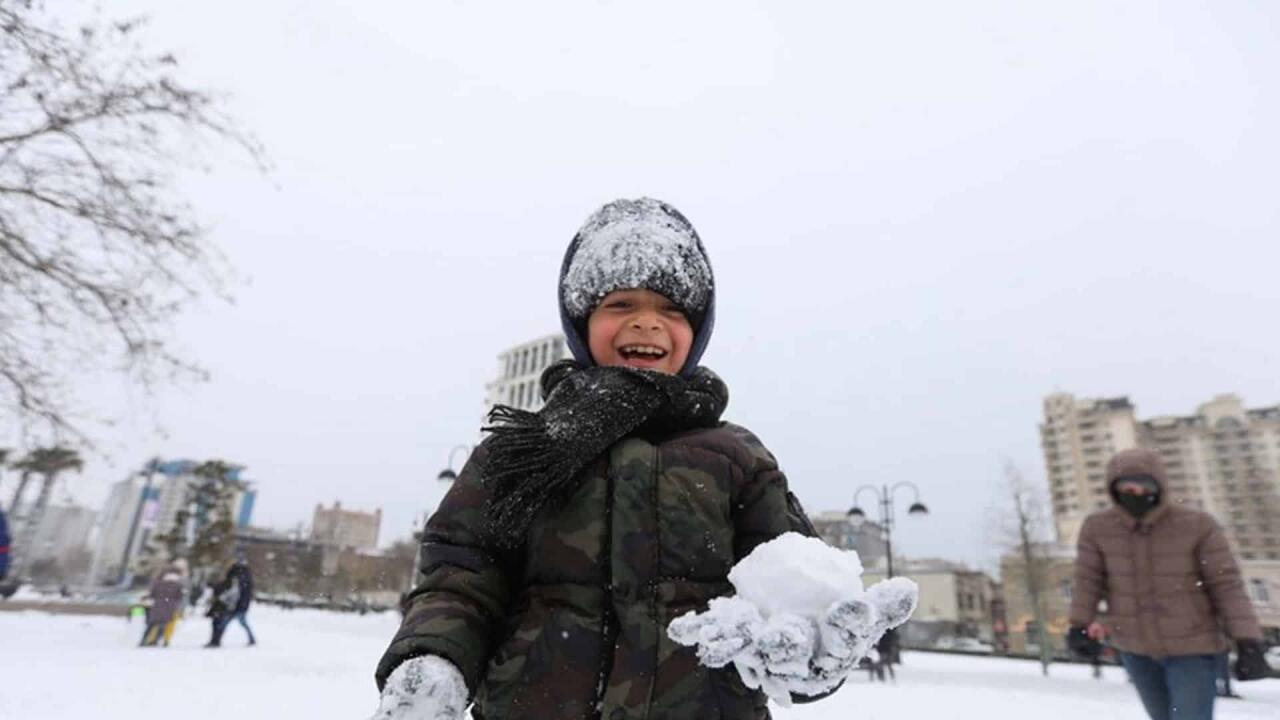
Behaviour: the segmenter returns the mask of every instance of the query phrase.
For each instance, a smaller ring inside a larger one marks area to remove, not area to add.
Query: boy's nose
[[[633,318],[631,324],[634,329],[645,331],[654,331],[660,329],[660,325],[656,316],[646,314],[637,316]]]

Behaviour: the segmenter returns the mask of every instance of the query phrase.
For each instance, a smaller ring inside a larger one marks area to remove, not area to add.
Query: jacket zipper
[[[1145,592],[1140,592],[1143,597],[1154,604],[1157,594],[1155,590],[1155,577],[1154,558],[1150,526],[1138,522],[1136,529],[1136,537],[1146,559],[1146,579],[1150,583]],[[1159,658],[1167,655],[1164,641],[1161,632],[1150,633],[1157,610],[1154,606],[1144,607],[1139,599],[1141,609],[1138,621],[1143,639],[1152,641],[1146,644],[1157,651]]]
[[[601,629],[601,648],[600,671],[595,698],[593,718],[599,720],[602,716],[603,700],[611,674],[616,636],[616,617],[613,605],[612,578],[612,513],[615,480],[611,465],[606,470],[605,522],[602,552],[602,558],[604,574],[604,586]]]

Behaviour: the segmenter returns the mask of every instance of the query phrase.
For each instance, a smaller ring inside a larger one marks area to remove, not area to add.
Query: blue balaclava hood
[[[634,200],[616,200],[603,206],[590,216],[571,241],[563,260],[558,287],[560,316],[569,349],[579,364],[594,365],[587,342],[587,320],[599,301],[611,292],[626,289],[646,289],[662,294],[681,308],[694,331],[690,351],[680,374],[687,374],[696,367],[708,344],[714,325],[714,279],[709,259],[699,237],[690,222],[674,207],[650,197]]]

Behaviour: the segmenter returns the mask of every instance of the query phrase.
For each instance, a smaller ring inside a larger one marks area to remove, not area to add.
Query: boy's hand
[[[708,610],[702,613],[691,611],[673,620],[668,627],[668,635],[676,643],[687,646],[696,646],[700,664],[710,668],[720,668],[735,660],[740,653],[752,646],[765,624],[759,611],[754,604],[735,596],[713,598],[709,603]]]
[[[904,578],[896,578],[872,585],[863,596],[836,602],[817,620],[791,613],[775,613],[765,622],[753,604],[739,597],[712,599],[707,613],[689,613],[672,622],[668,631],[674,642],[697,647],[700,660],[708,667],[720,667],[732,660],[745,685],[760,689],[781,705],[790,706],[792,694],[813,696],[827,693],[838,687],[888,629],[902,625],[915,609],[919,591],[915,583]]]
[[[452,663],[438,656],[428,655],[409,659],[400,664],[389,676],[383,689],[378,709],[370,720],[464,720],[468,697],[467,689],[462,675]]]

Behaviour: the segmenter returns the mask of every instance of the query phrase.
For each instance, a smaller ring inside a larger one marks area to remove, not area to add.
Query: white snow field
[[[0,717],[4,720],[297,720],[366,720],[377,706],[371,670],[399,622],[396,613],[362,616],[255,606],[249,617],[260,644],[249,649],[238,625],[229,627],[222,650],[201,649],[208,636],[208,621],[200,618],[182,622],[170,649],[134,648],[142,629],[138,623],[110,617],[55,615],[38,612],[0,612]],[[1045,679],[1031,662],[907,652],[896,685],[872,684],[859,672],[835,696],[812,705],[773,709],[777,720],[881,720],[974,718],[978,720],[1142,720],[1145,716],[1119,668],[1107,668],[1103,681],[1093,681],[1086,666],[1053,666],[1051,678]],[[1280,679],[1237,685],[1247,699],[1218,702],[1218,720],[1280,719]]]

